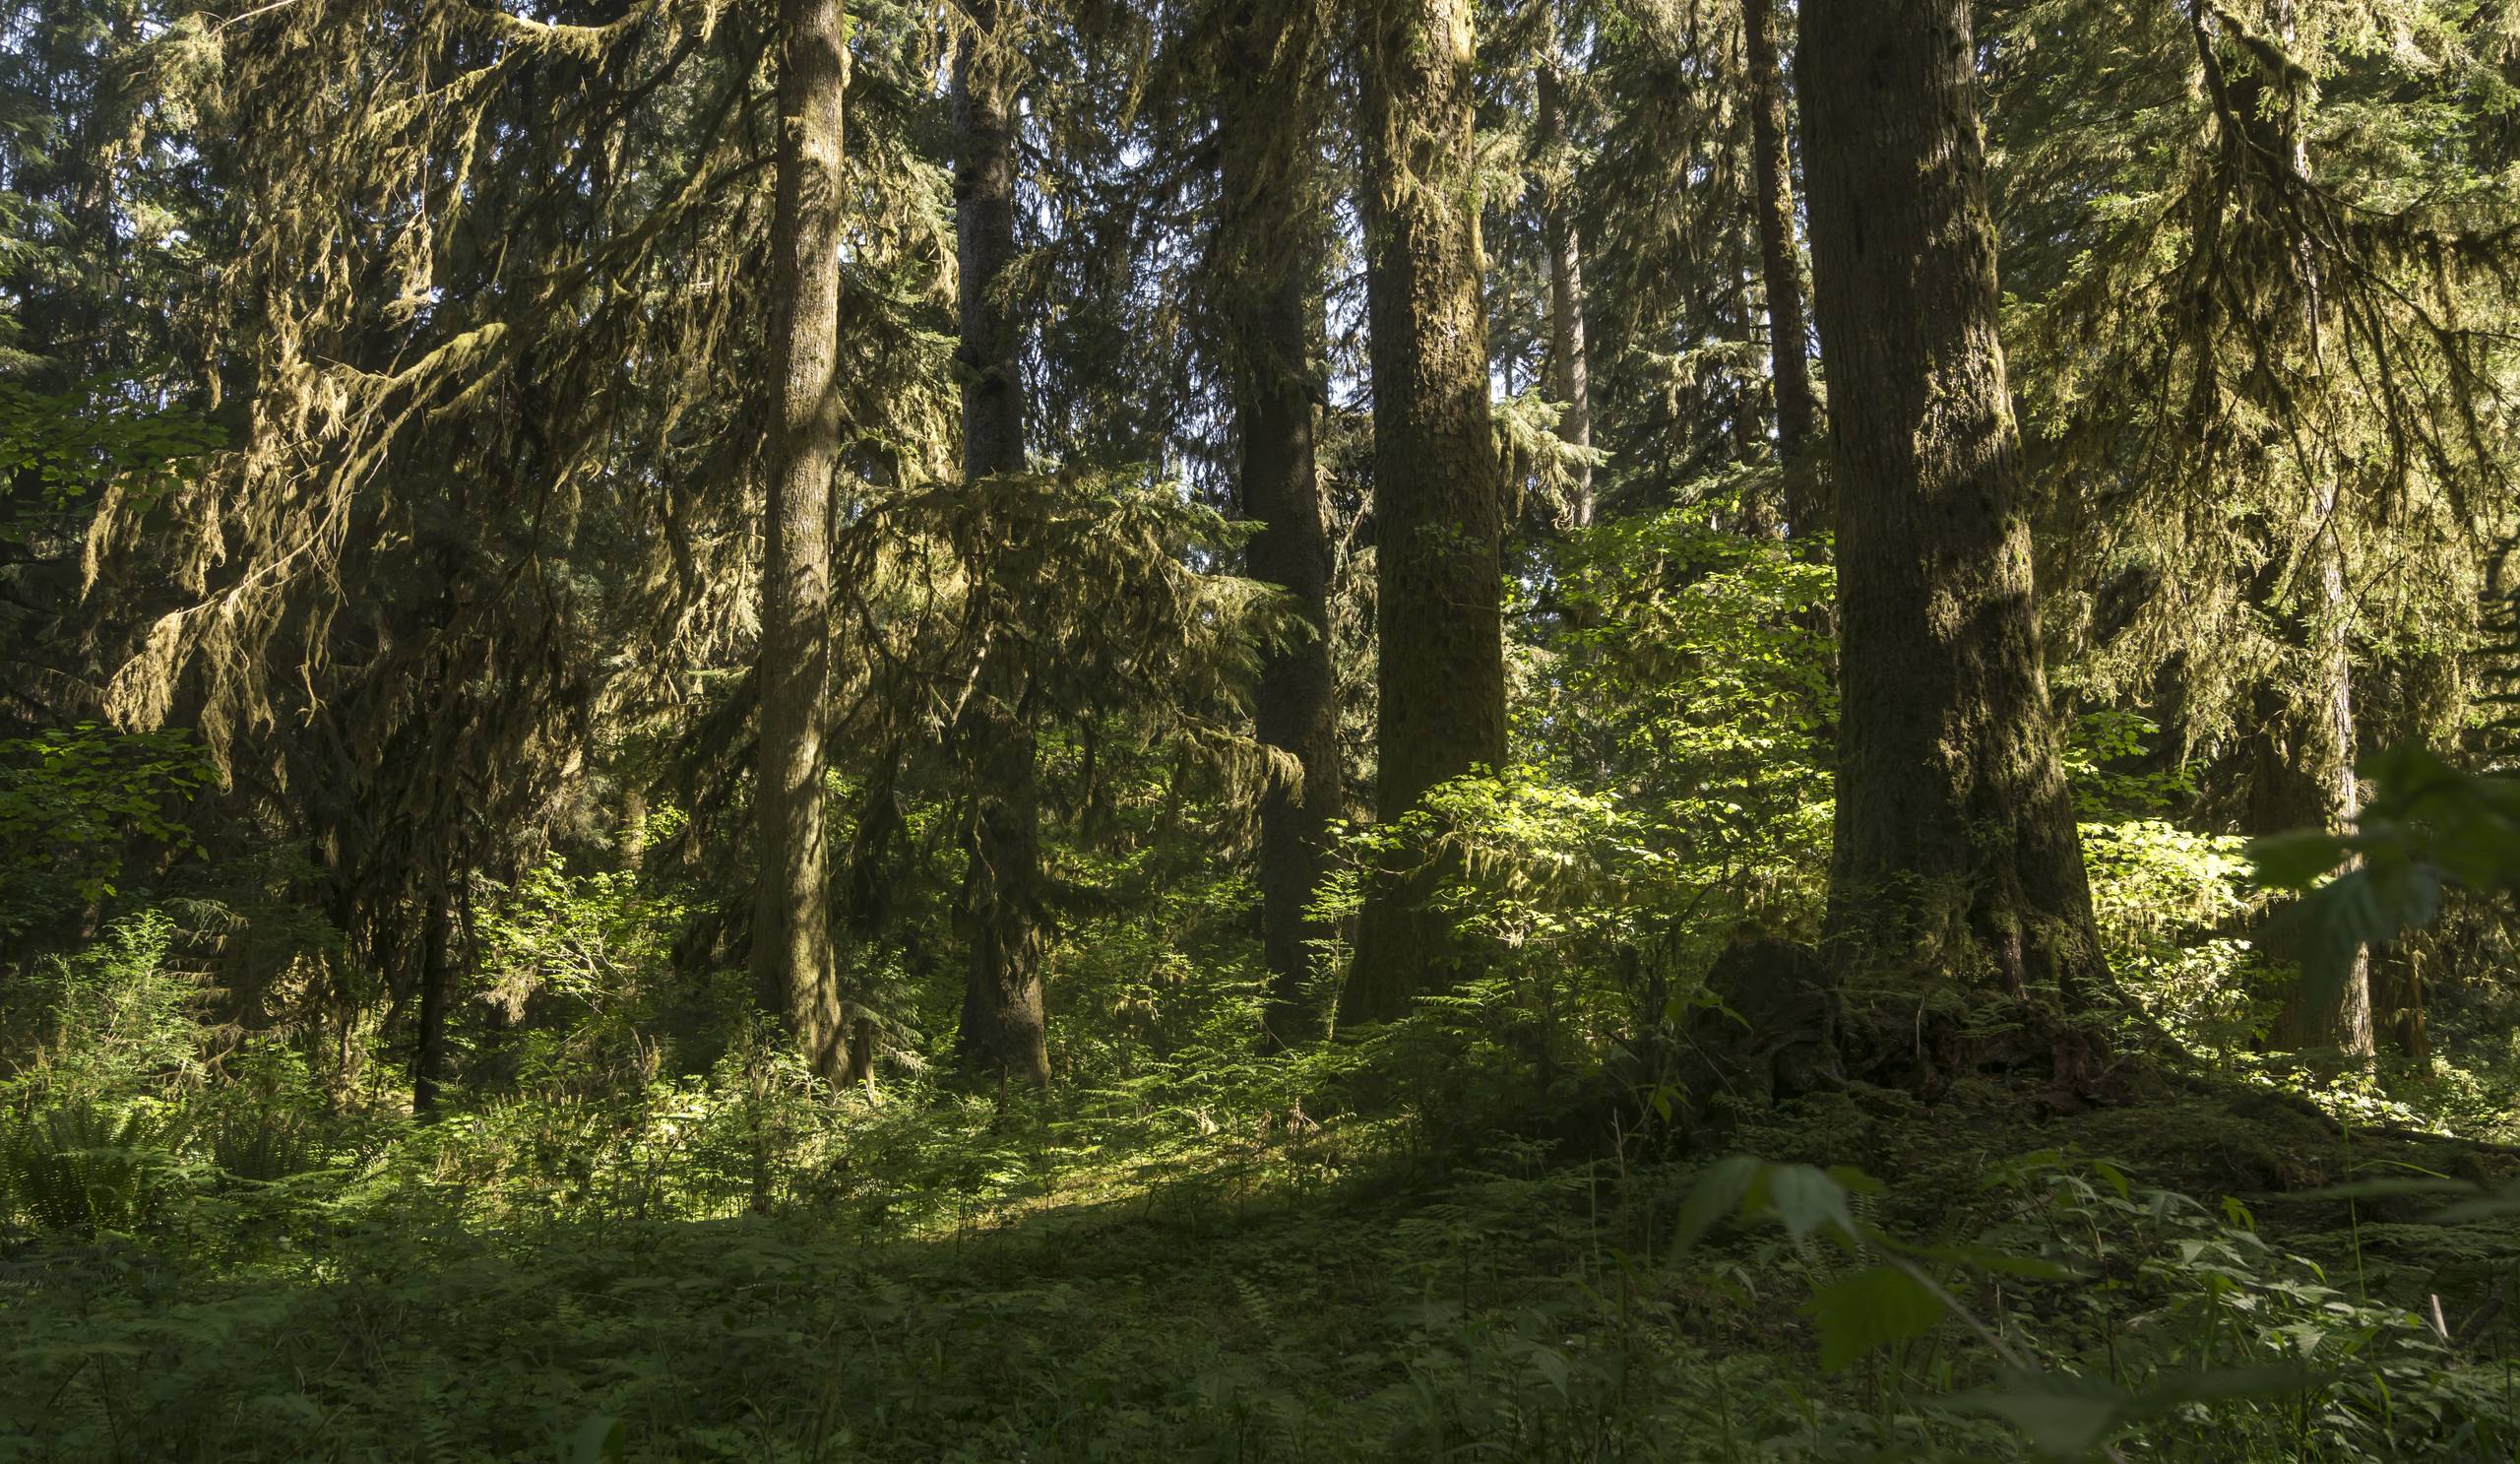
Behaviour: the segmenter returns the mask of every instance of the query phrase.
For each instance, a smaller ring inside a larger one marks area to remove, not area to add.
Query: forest
[[[2520,0],[0,0],[0,1461],[2516,1460],[2520,1447]]]

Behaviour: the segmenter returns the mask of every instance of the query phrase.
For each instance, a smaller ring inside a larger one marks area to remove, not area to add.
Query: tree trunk
[[[1774,0],[1742,0],[1751,127],[1752,196],[1769,325],[1772,385],[1775,400],[1778,459],[1788,474],[1782,530],[1797,537],[1827,528],[1809,456],[1819,421],[1804,350],[1807,331],[1796,238],[1787,93]]]
[[[418,994],[417,1035],[413,1064],[413,1112],[416,1116],[432,1116],[438,1106],[445,1070],[445,1040],[449,991],[451,928],[450,893],[443,868],[429,879],[424,894],[422,945]]]
[[[1378,814],[1388,824],[1410,812],[1435,785],[1505,756],[1499,478],[1490,414],[1473,125],[1474,53],[1469,0],[1376,0],[1361,26],[1368,313],[1371,335],[1379,654]],[[1342,1016],[1366,1021],[1394,1018],[1460,962],[1441,918],[1422,909],[1432,871],[1404,851],[1370,879]]]
[[[1859,1068],[1928,1087],[1975,1065],[2049,1064],[2060,1084],[2082,1076],[2099,1045],[2071,1020],[2108,983],[2043,668],[2019,451],[1997,333],[1995,234],[1986,209],[1968,0],[1807,0],[1800,59],[1817,314],[1829,381],[1839,503],[1842,716],[1828,931]]]
[[[1221,97],[1221,198],[1216,246],[1224,256],[1243,513],[1262,525],[1247,545],[1247,569],[1252,578],[1285,588],[1306,628],[1302,640],[1264,652],[1257,690],[1258,740],[1294,760],[1297,778],[1273,777],[1262,795],[1259,867],[1264,954],[1272,977],[1265,1028],[1275,1042],[1292,1041],[1312,1025],[1301,1000],[1314,941],[1325,933],[1307,914],[1327,865],[1342,795],[1329,610],[1333,554],[1317,472],[1315,339],[1323,308],[1321,242],[1326,225],[1316,195],[1315,74],[1318,64],[1314,35],[1291,22],[1292,7],[1244,12]]]
[[[1541,64],[1538,87],[1540,143],[1544,174],[1542,190],[1542,214],[1548,258],[1549,341],[1546,388],[1549,399],[1564,406],[1557,432],[1568,444],[1589,449],[1593,443],[1580,233],[1572,204],[1575,191],[1567,149],[1563,91],[1565,70],[1572,64],[1557,33],[1559,20],[1553,6],[1548,21],[1551,53]],[[1594,519],[1593,470],[1589,465],[1575,469],[1570,518],[1576,527],[1588,527]]]
[[[2251,830],[2261,836],[2309,828],[2344,830],[2359,815],[2346,563],[2338,527],[2339,473],[2317,433],[2304,434],[2310,460],[2300,465],[2317,484],[2306,525],[2320,577],[2313,606],[2291,615],[2274,606],[2278,624],[2290,620],[2312,668],[2307,686],[2271,686],[2262,691],[2257,772],[2252,781]],[[2241,126],[2251,135],[2227,139],[2239,173],[2263,196],[2262,211],[2268,220],[2284,219],[2285,190],[2311,174],[2300,91],[2256,65],[2234,90]],[[2279,1048],[2335,1050],[2365,1059],[2375,1052],[2368,954],[2357,954],[2339,990],[2313,1003],[2299,981],[2290,987],[2272,1035]],[[2314,383],[2324,378],[2320,275],[2315,245],[2305,233],[2291,240],[2292,320],[2275,328],[2296,341],[2304,356],[2301,377]],[[2267,20],[2287,50],[2296,40],[2297,19],[2293,0],[2274,0]],[[2267,166],[2277,157],[2289,178]],[[2286,404],[2268,404],[2271,416]]]
[[[772,358],[779,373],[770,457],[760,664],[759,837],[762,860],[753,938],[753,970],[764,1005],[788,1015],[814,1070],[831,1077],[843,1070],[844,1047],[827,911],[823,735],[830,660],[831,516],[842,424],[837,381],[839,298],[843,225],[840,194],[847,61],[842,0],[782,0],[778,149],[772,253]]]
[[[1030,705],[1030,676],[1019,634],[989,635],[959,731],[976,778],[962,914],[968,952],[966,988],[957,1040],[958,1060],[974,1071],[1045,1083],[1049,1075],[1040,966],[1043,952],[1039,779]],[[962,380],[965,477],[970,482],[1026,469],[1019,327],[998,286],[1015,254],[1015,123],[997,0],[974,0],[969,10],[976,29],[958,46],[952,74],[956,142],[954,185],[960,280],[958,363]],[[975,592],[991,599],[989,621],[1020,626],[1027,617],[1022,591],[990,574]],[[1022,561],[1021,545],[1003,545],[1002,561]]]
[[[2270,687],[2261,693],[2258,736],[2254,739],[2249,821],[2251,833],[2262,836],[2311,829],[2349,829],[2360,811],[2344,561],[2333,531],[2336,489],[2332,477],[2323,486],[2317,512],[2325,529],[2314,546],[2320,570],[2317,614],[2300,617],[2312,644],[2312,682],[2304,699],[2294,686]],[[2375,1053],[2369,960],[2364,952],[2356,956],[2339,990],[2313,1004],[2302,983],[2292,984],[2272,1034],[2276,1046],[2290,1050],[2335,1050],[2362,1059]],[[2271,953],[2288,955],[2280,942]]]

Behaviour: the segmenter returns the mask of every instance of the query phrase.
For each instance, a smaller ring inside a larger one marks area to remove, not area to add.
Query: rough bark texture
[[[2253,743],[2248,823],[2252,835],[2274,835],[2311,828],[2341,830],[2350,827],[2360,810],[2344,562],[2332,535],[2324,535],[2317,543],[2320,614],[2299,631],[2310,643],[2313,673],[2310,687],[2270,688],[2259,697],[2259,726]],[[2294,1050],[2334,1049],[2359,1058],[2372,1055],[2375,1044],[2368,953],[2356,957],[2339,990],[2314,1004],[2301,984],[2292,986],[2272,1035],[2277,1046]],[[2336,510],[2333,481],[2322,490],[2320,522],[2331,521]],[[2289,956],[2279,937],[2271,953]]]
[[[1379,636],[1378,814],[1385,822],[1403,817],[1438,783],[1503,758],[1505,738],[1498,474],[1490,418],[1473,130],[1473,47],[1469,0],[1376,0],[1361,20],[1368,306],[1374,402],[1374,460]],[[1342,1013],[1357,1021],[1397,1017],[1458,963],[1441,923],[1420,909],[1425,875],[1405,853],[1371,881]]]
[[[2068,1018],[2108,982],[2041,658],[2019,452],[1996,329],[1996,240],[1986,209],[1968,0],[1807,0],[1800,59],[1817,314],[1834,406],[1831,415],[1839,499],[1843,707],[1828,934],[1860,1068],[1925,1086],[1980,1064],[2051,1064],[2060,1082],[2080,1076],[2096,1050]]]
[[[1301,1036],[1307,1023],[1300,991],[1313,960],[1309,942],[1325,933],[1306,914],[1323,875],[1342,799],[1334,669],[1328,628],[1333,552],[1317,476],[1315,337],[1323,311],[1321,248],[1326,226],[1316,196],[1314,108],[1300,99],[1315,96],[1316,46],[1308,29],[1289,22],[1296,7],[1255,3],[1239,13],[1220,96],[1221,201],[1218,227],[1239,442],[1241,512],[1262,525],[1246,549],[1249,575],[1287,590],[1309,634],[1264,655],[1257,689],[1256,730],[1259,740],[1294,759],[1299,779],[1274,779],[1262,795],[1259,866],[1264,953],[1273,979],[1266,1030],[1279,1042]]]
[[[778,371],[765,530],[764,597],[758,680],[761,698],[757,804],[761,865],[753,940],[753,972],[765,1004],[788,1015],[812,1066],[828,1076],[843,1068],[843,1040],[825,894],[827,848],[822,787],[825,699],[830,664],[831,514],[842,422],[837,377],[842,223],[840,201],[844,97],[849,74],[841,0],[782,0],[779,102],[781,125],[774,204],[772,358]]]
[[[1553,12],[1550,18],[1551,53],[1541,66],[1538,91],[1541,152],[1549,173],[1543,185],[1542,212],[1548,257],[1549,344],[1545,389],[1549,399],[1564,405],[1557,432],[1570,445],[1587,448],[1593,445],[1581,241],[1572,204],[1574,189],[1561,156],[1565,149],[1564,71],[1571,63],[1557,37],[1558,19]],[[1577,527],[1590,526],[1594,517],[1593,469],[1586,465],[1575,470],[1570,518]]]
[[[2343,545],[2336,533],[2339,496],[2337,469],[2313,434],[2306,449],[2312,460],[2301,465],[2317,483],[2308,524],[2317,569],[2317,596],[2305,612],[2264,603],[2276,586],[2264,585],[2260,603],[2302,652],[2312,669],[2306,684],[2269,687],[2262,694],[2251,783],[2250,832],[2264,836],[2310,828],[2345,830],[2360,812],[2349,631],[2350,609]],[[2296,91],[2278,86],[2263,68],[2252,68],[2233,92],[2249,136],[2226,138],[2242,177],[2256,180],[2266,218],[2282,219],[2284,204],[2267,163],[2278,158],[2293,180],[2310,177],[2310,157]],[[2279,1047],[2297,1050],[2335,1050],[2362,1059],[2375,1052],[2369,957],[2361,953],[2337,992],[2313,1002],[2302,983],[2292,986],[2271,1037]],[[2291,249],[2293,307],[2278,329],[2298,344],[2305,358],[2305,378],[2323,376],[2320,266],[2313,243],[2304,235]],[[2267,20],[2288,50],[2295,40],[2298,17],[2292,0],[2275,0]],[[2279,936],[2272,953],[2289,957]]]
[[[413,1114],[426,1116],[434,1112],[438,1104],[445,1068],[445,1038],[450,973],[451,917],[449,892],[444,878],[436,878],[426,888],[417,1008],[417,1036],[413,1064]]]
[[[1819,500],[1809,457],[1816,440],[1818,414],[1804,350],[1807,328],[1795,230],[1795,208],[1789,143],[1788,95],[1781,59],[1781,39],[1773,0],[1742,0],[1752,143],[1752,195],[1769,327],[1779,462],[1789,471],[1782,530],[1797,536],[1825,528],[1825,506]]]
[[[1038,766],[1029,704],[1030,677],[1019,636],[991,636],[958,731],[975,779],[961,915],[970,956],[957,1043],[958,1058],[969,1070],[1040,1083],[1048,1080],[1041,966],[1044,943]],[[997,0],[976,0],[969,7],[976,33],[965,36],[955,56],[953,89],[957,148],[954,180],[960,276],[958,363],[962,380],[965,477],[970,481],[1026,469],[1024,411],[1019,361],[1020,329],[999,283],[1016,254],[1014,99]],[[1023,620],[1020,590],[992,581],[977,592],[993,598],[992,620]],[[1008,562],[1025,558],[1016,544],[999,546]]]

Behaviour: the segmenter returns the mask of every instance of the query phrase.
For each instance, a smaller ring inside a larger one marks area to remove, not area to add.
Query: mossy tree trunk
[[[446,1038],[451,982],[451,890],[443,866],[427,878],[421,895],[424,903],[417,997],[416,1038],[412,1070],[414,1114],[422,1117],[433,1115],[438,1107],[446,1070]]]
[[[2310,545],[2316,560],[2316,587],[2310,615],[2277,616],[2306,648],[2306,685],[2269,687],[2258,696],[2259,725],[2252,742],[2248,824],[2252,833],[2263,836],[2311,829],[2349,829],[2362,809],[2356,767],[2356,740],[2344,559],[2334,538],[2335,489],[2332,481],[2323,488],[2320,514],[2329,527]],[[2358,953],[2338,989],[2313,1002],[2304,983],[2292,984],[2272,1035],[2277,1045],[2292,1050],[2332,1050],[2362,1059],[2376,1051],[2368,953]],[[2279,938],[2274,953],[2289,954]]]
[[[2099,1045],[2073,1017],[2108,983],[2043,666],[2019,449],[1998,339],[1995,235],[1987,212],[1968,0],[1807,0],[1799,59],[1818,327],[1829,383],[1838,501],[1842,708],[1827,943],[1841,980],[1857,1068],[1927,1088],[1974,1066],[2044,1066],[2068,1083],[2095,1063]]]
[[[969,1070],[1044,1084],[1048,1078],[1041,965],[1045,945],[1039,777],[1029,668],[1023,647],[1024,586],[1031,572],[1024,543],[995,545],[1002,572],[987,574],[976,591],[992,601],[984,621],[993,625],[957,732],[975,781],[966,844],[969,859],[960,911],[969,963],[957,1041],[958,1059]],[[965,478],[975,484],[995,475],[1022,473],[1027,465],[1018,321],[1000,286],[1016,256],[1014,91],[1003,16],[997,0],[974,0],[969,10],[974,29],[959,43],[952,72],[956,148],[954,182],[959,267],[959,372],[962,392]]]
[[[1241,510],[1262,525],[1247,545],[1248,574],[1286,589],[1305,628],[1302,638],[1265,653],[1257,685],[1256,732],[1260,741],[1294,761],[1297,779],[1273,777],[1262,795],[1259,875],[1264,952],[1272,982],[1265,1025],[1281,1043],[1301,1035],[1307,1024],[1301,990],[1321,929],[1308,914],[1326,868],[1343,796],[1329,614],[1333,553],[1318,476],[1314,419],[1322,389],[1315,346],[1323,311],[1323,242],[1327,226],[1316,174],[1320,57],[1309,6],[1257,2],[1237,12],[1220,84],[1221,195],[1217,225],[1239,450]]]
[[[1385,823],[1407,815],[1436,784],[1504,758],[1505,711],[1502,650],[1499,476],[1492,433],[1481,289],[1478,185],[1473,121],[1475,56],[1469,0],[1375,0],[1360,18],[1368,315],[1371,335],[1379,656],[1376,802]],[[1370,1021],[1404,1015],[1415,996],[1443,983],[1461,958],[1441,920],[1422,908],[1431,869],[1403,850],[1370,878],[1342,1018]]]
[[[840,0],[783,0],[780,15],[779,134],[772,241],[772,356],[777,372],[765,528],[764,595],[759,668],[760,746],[756,798],[761,864],[752,945],[755,980],[765,1005],[788,1016],[813,1067],[828,1076],[841,1071],[844,1053],[825,889],[828,853],[823,790],[825,702],[830,667],[831,521],[842,425],[837,377],[839,301],[843,224],[840,195],[844,99],[848,77],[844,7]]]
[[[2283,536],[2302,547],[2300,566],[2271,565],[2250,596],[2287,644],[2286,667],[2301,674],[2283,676],[2260,689],[2250,782],[2249,832],[2268,836],[2306,829],[2347,830],[2360,812],[2351,643],[2352,605],[2341,530],[2339,465],[2318,431],[2267,431],[2269,453],[2289,453],[2312,485],[2301,519]],[[2274,73],[2261,57],[2231,82],[2235,117],[2223,136],[2227,167],[2237,176],[2261,226],[2284,229],[2292,192],[2311,177],[2311,159],[2302,117],[2302,83]],[[2268,404],[2270,417],[2290,417],[2297,402],[2328,389],[2322,338],[2322,286],[2316,247],[2305,233],[2291,239],[2262,333],[2299,352],[2299,378]],[[2271,1035],[2278,1046],[2295,1050],[2333,1050],[2361,1059],[2375,1053],[2368,954],[2358,953],[2338,989],[2313,1001],[2304,983],[2294,983]],[[2293,0],[2275,0],[2265,17],[2276,37],[2289,50],[2299,24]],[[2279,936],[2275,953],[2289,954]]]

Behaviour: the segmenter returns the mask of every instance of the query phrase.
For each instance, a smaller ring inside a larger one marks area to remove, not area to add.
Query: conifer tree
[[[1538,58],[1536,147],[1543,164],[1540,203],[1548,281],[1547,397],[1563,407],[1557,429],[1559,437],[1572,448],[1589,451],[1593,442],[1591,361],[1585,317],[1582,228],[1575,210],[1580,183],[1572,165],[1566,92],[1577,62],[1567,36],[1570,20],[1556,0],[1544,0],[1540,19],[1543,54]],[[1577,528],[1592,524],[1595,511],[1592,464],[1581,460],[1572,470],[1572,499],[1567,516]]]
[[[1374,508],[1379,662],[1376,804],[1380,820],[1397,823],[1438,784],[1505,757],[1505,706],[1501,628],[1500,509],[1481,298],[1471,7],[1466,0],[1375,0],[1360,16],[1365,227],[1374,407]],[[1376,1021],[1405,1014],[1414,996],[1438,985],[1455,959],[1438,919],[1421,908],[1428,874],[1422,859],[1402,849],[1378,871],[1363,911],[1354,967],[1341,1004],[1346,1018]]]
[[[1751,132],[1750,201],[1755,215],[1769,332],[1769,351],[1775,410],[1777,457],[1789,472],[1782,507],[1787,531],[1798,536],[1826,526],[1808,456],[1816,444],[1818,414],[1805,352],[1807,324],[1796,228],[1788,94],[1783,68],[1784,34],[1775,0],[1742,0],[1741,17]]]
[[[1801,54],[1808,188],[1820,341],[1829,379],[1838,492],[1842,716],[1828,931],[1858,1064],[1930,1085],[1983,1063],[2047,1063],[2060,1082],[2082,1076],[2093,1053],[2071,1019],[2108,982],[2043,664],[2018,437],[1998,340],[1995,240],[1986,203],[1970,14],[1966,0],[1806,0]]]
[[[1226,34],[1215,84],[1220,165],[1215,239],[1238,444],[1239,507],[1260,525],[1247,545],[1246,571],[1253,578],[1286,589],[1300,628],[1263,655],[1254,705],[1257,739],[1291,759],[1294,776],[1273,774],[1261,794],[1259,862],[1264,955],[1271,974],[1270,1032],[1283,1042],[1302,1027],[1301,985],[1312,964],[1310,942],[1324,933],[1308,913],[1327,865],[1332,829],[1343,802],[1329,600],[1333,553],[1319,480],[1315,426],[1322,391],[1318,361],[1327,219],[1320,204],[1318,117],[1326,99],[1318,6],[1311,0],[1257,0],[1224,6]]]
[[[982,650],[957,730],[974,777],[961,914],[969,966],[956,1047],[964,1064],[976,1070],[1039,1082],[1049,1078],[1040,967],[1044,945],[1039,776],[1030,665],[1024,643],[1033,607],[1013,601],[1012,582],[985,581],[977,588],[994,630]],[[957,353],[963,405],[963,471],[967,489],[979,493],[988,480],[1023,475],[1027,467],[1020,324],[1003,278],[1016,256],[1015,27],[1001,0],[972,0],[953,65],[956,227],[959,262],[960,343]],[[994,550],[1021,575],[1037,547],[1017,541]],[[1001,480],[992,491],[1021,490]]]
[[[830,540],[842,432],[838,369],[843,223],[843,112],[849,68],[843,0],[781,0],[776,198],[772,228],[771,430],[767,467],[760,658],[760,749],[756,804],[762,865],[753,938],[754,970],[765,1004],[788,1015],[816,1070],[838,1076],[847,1060],[828,914],[824,778],[825,701],[831,677],[832,560]]]

